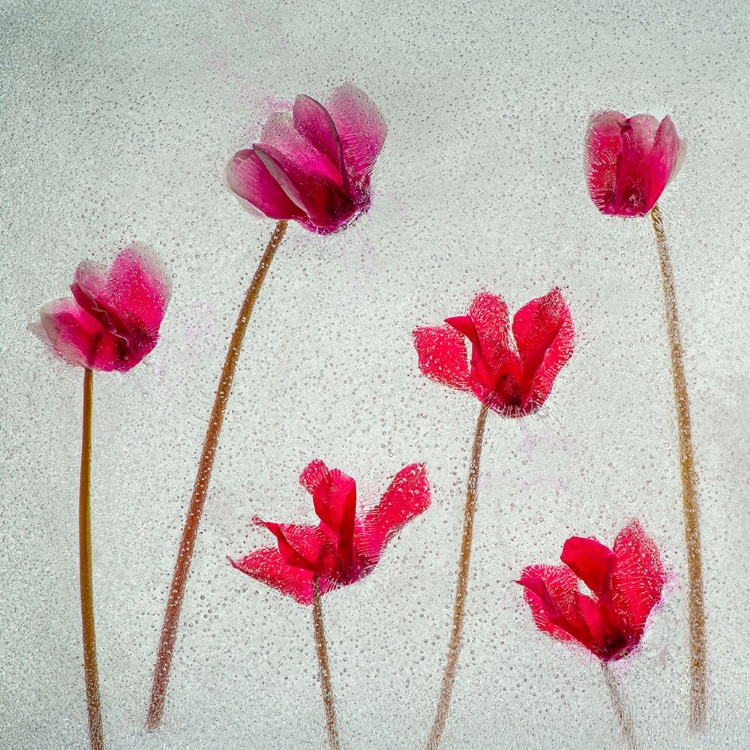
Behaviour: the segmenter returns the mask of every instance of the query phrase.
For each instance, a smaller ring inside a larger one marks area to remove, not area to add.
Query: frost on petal
[[[513,318],[513,332],[518,350],[523,366],[523,391],[526,395],[525,409],[527,413],[540,407],[549,396],[555,378],[571,357],[574,349],[574,331],[570,312],[559,290],[555,288],[546,296],[533,300],[519,310]]]
[[[413,332],[414,344],[418,355],[419,369],[425,376],[442,384],[460,390],[466,391],[470,390],[468,365],[466,348],[464,340],[459,332],[447,326],[438,327],[420,327]]]
[[[393,536],[398,533],[405,524],[427,509],[431,501],[431,492],[424,464],[411,464],[403,469],[395,476],[378,504],[366,514],[364,521],[364,531],[366,538],[368,560],[371,565],[377,563],[383,550]]]
[[[230,564],[236,569],[261,582],[276,589],[285,595],[293,597],[296,601],[304,605],[311,605],[313,597],[313,573],[308,570],[288,564],[276,548],[263,548],[254,551],[238,561],[229,559]]]
[[[164,316],[171,292],[171,284],[166,271],[157,257],[148,249],[129,247],[119,252],[107,277],[103,299],[122,316],[136,322],[154,337],[158,332]]]
[[[56,354],[72,364],[88,367],[92,365],[94,353],[92,343],[102,338],[103,330],[101,324],[80,308],[73,298],[63,298],[46,303],[40,310],[40,317],[42,338],[48,342]]]
[[[517,582],[525,588],[525,598],[532,612],[532,617],[537,628],[560,640],[577,640],[583,643],[589,639],[580,615],[578,601],[578,580],[569,568],[563,566],[535,565],[524,568],[521,578]]]
[[[606,214],[616,214],[615,195],[617,165],[621,148],[621,131],[628,119],[620,112],[604,112],[591,117],[586,146],[586,166],[588,189],[592,201],[600,211]]]
[[[269,218],[280,220],[300,220],[305,218],[305,212],[290,199],[262,162],[254,150],[246,149],[236,153],[227,164],[226,173],[227,186],[233,193]]]
[[[635,632],[636,637],[640,638],[648,616],[661,597],[666,578],[659,551],[655,544],[646,534],[638,520],[634,520],[618,534],[613,546],[613,552],[616,558],[616,565],[613,577],[614,603],[617,610],[629,621]]]
[[[375,104],[361,91],[350,83],[341,86],[334,91],[326,106],[336,127],[343,149],[345,162],[351,178],[356,181],[365,180],[370,173],[385,141],[387,129],[385,120]]]
[[[570,568],[586,585],[596,596],[601,596],[609,591],[612,573],[614,569],[616,559],[614,554],[609,548],[592,538],[571,537],[565,542],[561,558],[562,562]]]
[[[673,122],[668,115],[660,123],[656,132],[651,153],[652,169],[652,179],[650,200],[652,207],[658,200],[667,184],[680,169],[684,155],[684,151]]]

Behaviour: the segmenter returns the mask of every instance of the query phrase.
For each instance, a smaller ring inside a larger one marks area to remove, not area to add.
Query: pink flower
[[[565,566],[536,565],[525,568],[518,583],[525,587],[525,598],[530,607],[537,628],[560,640],[577,641],[604,662],[619,660],[633,651],[641,641],[648,616],[660,599],[666,579],[659,552],[655,544],[646,534],[636,519],[616,536],[612,550],[591,538],[572,537],[565,542],[561,558]],[[579,591],[579,582],[584,583],[594,596],[587,596]]]
[[[550,393],[554,379],[573,353],[574,332],[570,312],[558,289],[553,289],[546,296],[533,300],[520,309],[513,318],[512,335],[509,326],[507,307],[500,297],[487,293],[479,293],[472,303],[468,315],[448,318],[445,326],[417,328],[413,334],[421,372],[428,377],[452,388],[473,393],[493,410],[507,417],[521,417],[536,411],[546,400]],[[471,359],[469,364],[463,336],[471,343]]]
[[[314,233],[329,234],[342,228],[368,209],[370,204],[370,178],[374,163],[385,142],[386,124],[378,109],[365,94],[350,84],[345,84],[334,91],[326,106],[305,95],[297,96],[291,112],[275,112],[269,117],[262,131],[260,142],[235,154],[226,167],[227,186],[247,207],[276,220],[295,220]]]
[[[603,214],[627,217],[643,216],[653,208],[670,179],[676,175],[681,166],[685,150],[684,142],[679,139],[674,124],[667,115],[660,123],[651,115],[638,115],[628,118],[618,112],[605,112],[591,117],[586,149],[588,187],[591,199]]]
[[[155,257],[142,248],[125,248],[118,253],[110,269],[88,262],[81,263],[76,270],[71,290],[73,297],[54,300],[44,305],[40,311],[41,325],[35,325],[35,331],[52,346],[55,353],[70,363],[99,371],[128,371],[137,365],[156,346],[160,327],[170,295],[170,281]]]
[[[321,460],[315,460],[308,465],[300,476],[300,482],[312,496],[315,513],[321,519],[318,526],[270,523],[254,518],[255,523],[268,529],[276,537],[278,546],[255,550],[239,561],[229,560],[235,568],[295,599],[302,604],[311,605],[313,597],[313,576],[318,576],[321,595],[338,587],[355,583],[371,572],[389,541],[406,523],[427,509],[430,504],[430,490],[424,466],[417,464],[408,465],[395,476],[379,503],[362,517],[356,514],[356,481],[337,469],[329,470]]]

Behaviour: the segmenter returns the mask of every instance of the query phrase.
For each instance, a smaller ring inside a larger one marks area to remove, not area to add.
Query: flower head
[[[518,583],[525,587],[525,598],[530,607],[537,628],[560,640],[577,641],[604,662],[619,660],[633,651],[641,641],[648,616],[660,599],[666,579],[658,549],[636,519],[617,535],[612,550],[592,538],[571,537],[565,543],[561,557],[564,566],[535,565],[525,568]],[[579,591],[579,582],[584,583],[594,596],[587,596]]]
[[[278,546],[258,549],[238,561],[229,560],[233,567],[295,599],[300,603],[310,606],[313,596],[313,577],[317,575],[321,595],[338,587],[355,583],[371,572],[389,541],[406,523],[427,509],[430,504],[430,490],[424,466],[417,463],[407,466],[396,475],[378,504],[362,516],[357,514],[356,481],[337,469],[329,470],[321,460],[315,460],[308,465],[300,476],[300,482],[311,495],[315,512],[321,522],[316,526],[271,523],[255,518],[255,523],[266,528],[276,537]]]
[[[119,251],[110,269],[88,262],[81,263],[76,270],[71,290],[73,297],[54,300],[45,304],[40,310],[40,323],[33,327],[41,338],[49,343],[57,355],[73,364],[100,371],[128,371],[137,365],[156,346],[160,327],[170,295],[170,280],[155,257],[144,249],[131,247]]]
[[[260,142],[235,154],[227,165],[226,176],[228,187],[248,207],[270,218],[297,221],[312,232],[326,234],[338,231],[370,207],[370,177],[376,159],[385,141],[386,124],[378,109],[366,95],[351,84],[345,84],[335,90],[325,106],[305,95],[297,96],[291,112],[275,112],[269,117],[262,131]]]
[[[643,216],[653,208],[670,179],[676,175],[684,158],[685,144],[679,138],[672,120],[667,116],[660,123],[651,115],[638,115],[628,118],[618,112],[605,112],[593,116],[590,122],[586,150],[588,189],[593,202],[603,214],[625,217]]]
[[[558,289],[553,289],[546,296],[533,300],[520,309],[514,316],[511,333],[506,305],[500,297],[487,293],[478,293],[470,307],[468,315],[448,318],[445,326],[417,328],[413,335],[421,372],[428,377],[452,388],[472,392],[493,410],[507,417],[525,416],[539,409],[550,394],[554,379],[572,355],[574,335],[570,312]],[[463,336],[471,343],[471,357],[469,363]]]

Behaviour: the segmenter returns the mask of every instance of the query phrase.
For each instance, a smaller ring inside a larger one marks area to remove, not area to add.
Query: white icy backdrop
[[[512,310],[560,284],[573,312],[578,347],[542,412],[518,422],[490,416],[483,460],[464,648],[444,748],[616,748],[622,740],[595,660],[536,631],[515,579],[525,564],[556,561],[568,535],[594,535],[607,544],[630,518],[638,516],[661,549],[672,580],[638,655],[618,666],[644,748],[737,748],[750,746],[748,554],[750,339],[747,293],[750,238],[748,179],[748,5],[744,2],[519,3],[505,9],[499,2],[148,2],[5,2],[0,10],[2,314],[0,582],[0,746],[10,749],[87,747],[78,596],[77,499],[82,373],[53,358],[25,329],[43,302],[64,293],[80,260],[110,261],[116,249],[134,240],[154,248],[171,269],[175,288],[157,350],[130,376],[96,375],[93,476],[94,583],[105,728],[109,748],[322,748],[325,741],[309,610],[231,569],[225,559],[270,541],[249,519],[313,521],[312,507],[296,477],[317,456],[358,479],[360,500],[374,500],[402,465],[424,460],[433,486],[433,508],[402,531],[370,578],[323,599],[343,743],[350,748],[423,747],[432,719],[447,646],[469,450],[479,403],[420,377],[410,335],[414,327],[463,312],[479,289],[502,294]],[[163,729],[147,735],[143,722],[164,602],[213,394],[237,309],[273,224],[245,214],[222,186],[222,167],[236,149],[251,144],[274,102],[306,93],[320,100],[349,79],[379,103],[390,128],[375,176],[373,210],[348,231],[326,239],[291,226],[262,291],[238,370],[187,593]],[[686,352],[701,500],[710,665],[709,726],[703,737],[688,737],[686,596],[675,421],[658,267],[649,220],[604,219],[589,202],[583,175],[583,142],[589,113],[606,108],[671,116],[690,147],[683,171],[661,200],[673,256]]]

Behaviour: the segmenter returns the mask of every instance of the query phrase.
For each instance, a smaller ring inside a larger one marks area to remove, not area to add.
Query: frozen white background
[[[402,465],[424,460],[433,486],[433,508],[403,530],[370,578],[323,599],[339,720],[347,748],[416,748],[426,742],[445,660],[469,452],[479,403],[420,377],[410,335],[414,327],[462,313],[478,289],[502,294],[512,310],[560,284],[571,307],[578,347],[540,414],[514,421],[490,416],[483,461],[464,649],[444,748],[618,748],[622,743],[597,662],[536,631],[515,579],[525,564],[556,561],[568,535],[593,535],[608,544],[631,517],[639,517],[662,551],[671,582],[637,655],[617,665],[643,748],[750,748],[749,447],[750,369],[748,131],[748,4],[744,2],[518,2],[293,2],[5,2],[0,12],[0,253],[0,431],[0,747],[14,750],[87,747],[78,593],[77,502],[82,372],[57,360],[25,329],[45,301],[63,294],[83,259],[109,262],[117,248],[134,241],[150,246],[167,262],[175,286],[159,344],[147,362],[129,375],[95,376],[93,527],[95,601],[105,729],[109,748],[323,748],[325,740],[309,610],[231,569],[225,559],[271,541],[250,519],[313,521],[312,506],[296,477],[315,456],[357,478],[360,500],[374,502]],[[274,104],[304,92],[322,101],[345,79],[358,84],[379,104],[389,124],[370,213],[341,235],[319,238],[292,224],[269,274],[245,342],[189,581],[163,729],[147,735],[143,723],[164,602],[214,390],[237,309],[274,222],[250,218],[222,187],[222,167],[236,149],[251,144]],[[688,737],[685,569],[674,410],[656,253],[649,221],[606,219],[589,203],[583,175],[583,143],[589,113],[608,108],[672,116],[690,151],[682,172],[660,201],[672,250],[685,343],[702,514],[710,671],[709,725],[703,737]]]

